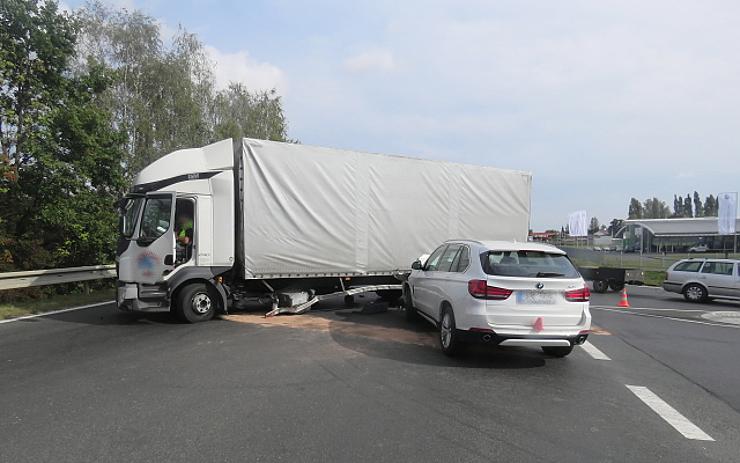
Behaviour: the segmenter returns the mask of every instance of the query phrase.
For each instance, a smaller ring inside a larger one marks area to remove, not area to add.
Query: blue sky
[[[291,135],[304,143],[406,155],[532,171],[534,178],[531,225],[538,230],[567,223],[567,213],[583,208],[602,222],[626,215],[629,198],[658,196],[672,206],[673,194],[698,191],[703,195],[740,189],[740,12],[740,2],[732,1],[529,1],[525,0],[391,1],[248,1],[116,0],[114,5],[140,9],[158,19],[167,31],[181,25],[200,36],[214,61],[217,83],[239,80],[254,88],[276,87],[284,97]],[[67,1],[74,8],[81,2]]]

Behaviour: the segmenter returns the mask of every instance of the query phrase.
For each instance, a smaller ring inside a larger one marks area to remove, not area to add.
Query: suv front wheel
[[[453,356],[459,353],[462,346],[462,342],[456,328],[454,313],[450,306],[443,307],[439,324],[439,337],[441,350],[446,355]]]

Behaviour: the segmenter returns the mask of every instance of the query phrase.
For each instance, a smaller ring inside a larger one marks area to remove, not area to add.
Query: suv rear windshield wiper
[[[543,278],[550,277],[560,277],[564,276],[564,274],[556,272],[538,272],[536,276],[537,277]]]

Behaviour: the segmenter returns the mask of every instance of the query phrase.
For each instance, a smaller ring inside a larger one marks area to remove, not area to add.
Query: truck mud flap
[[[270,317],[281,314],[294,314],[292,315],[302,314],[310,310],[311,307],[319,301],[339,296],[350,296],[362,293],[386,290],[402,290],[402,285],[398,284],[386,284],[384,285],[378,285],[364,286],[327,294],[314,296],[305,302],[294,306],[286,307],[278,307],[278,303],[274,301],[272,310],[265,315],[265,317]]]

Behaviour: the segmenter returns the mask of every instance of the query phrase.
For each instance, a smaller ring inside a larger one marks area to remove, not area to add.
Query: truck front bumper
[[[136,283],[120,282],[119,280],[117,291],[117,306],[119,310],[130,312],[144,312],[148,313],[157,312],[170,312],[170,303],[166,287],[163,291],[160,286],[141,285]]]

